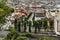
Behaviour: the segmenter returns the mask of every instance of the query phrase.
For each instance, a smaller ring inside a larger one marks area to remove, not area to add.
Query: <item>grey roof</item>
[[[10,0],[11,1],[20,1],[24,2],[33,1],[39,2],[40,1],[60,1],[60,0]],[[9,0],[8,0],[8,1],[9,1]]]

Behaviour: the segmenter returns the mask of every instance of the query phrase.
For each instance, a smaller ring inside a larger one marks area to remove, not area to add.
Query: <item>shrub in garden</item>
[[[56,40],[52,37],[39,37],[38,40]]]
[[[25,37],[19,37],[17,38],[15,39],[17,40],[29,40]]]
[[[31,31],[32,22],[30,21],[28,21],[29,31],[30,33]]]
[[[10,34],[9,32],[6,37],[5,36],[3,40],[27,40],[26,36],[25,38],[20,35],[20,33],[14,30],[12,30],[11,32],[10,30]],[[22,37],[22,38],[21,39],[21,37]]]
[[[35,35],[31,33],[25,33],[25,34],[21,36],[23,36],[31,38],[36,38],[36,35]]]

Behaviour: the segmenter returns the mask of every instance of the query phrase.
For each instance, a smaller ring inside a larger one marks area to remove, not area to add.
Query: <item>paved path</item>
[[[9,32],[10,31],[0,31],[0,35],[6,36]],[[0,39],[1,40],[2,40],[1,36]]]
[[[0,38],[0,40],[2,40],[2,38]]]
[[[0,31],[0,35],[7,35],[9,32],[10,31]]]

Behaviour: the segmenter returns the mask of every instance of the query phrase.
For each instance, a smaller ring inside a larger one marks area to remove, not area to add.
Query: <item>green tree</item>
[[[21,32],[21,28],[20,30],[21,26],[21,20],[16,18],[14,22],[15,30],[19,31],[20,32]]]
[[[19,31],[18,30],[18,19],[16,18],[14,22],[15,30]]]
[[[29,31],[30,33],[31,31],[32,22],[30,21],[28,21]]]
[[[50,29],[53,29],[54,27],[53,28],[54,22],[52,19],[50,22]]]
[[[42,26],[42,20],[38,20],[37,23],[38,21],[38,31],[39,33]]]
[[[3,0],[1,1],[0,2],[0,20],[1,22],[0,23],[2,23],[6,20],[5,19],[6,14],[7,16],[11,14],[14,10],[14,9],[9,7],[6,3],[5,1],[7,0]]]
[[[7,0],[3,0],[0,2],[7,2]]]
[[[21,32],[21,22],[22,21],[18,20],[18,31]]]
[[[37,25],[38,27],[38,22],[36,21],[34,21],[34,24],[33,24],[35,28],[35,33],[37,33],[37,27],[38,29]]]
[[[25,20],[23,24],[24,26],[24,32],[26,32],[26,25],[27,25]]]
[[[47,20],[44,20],[44,25],[43,26],[45,30],[47,29],[48,25],[47,24]]]
[[[26,18],[24,15],[23,20],[24,32],[26,32],[26,31],[27,27],[26,29],[28,21],[27,20],[27,16]]]
[[[4,18],[6,13],[5,12],[1,7],[0,9],[0,23],[5,22],[5,18]],[[5,14],[4,15],[4,13],[5,13]]]

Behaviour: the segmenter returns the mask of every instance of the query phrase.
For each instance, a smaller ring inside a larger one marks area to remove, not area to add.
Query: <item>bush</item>
[[[13,27],[9,27],[8,31],[13,31],[15,29]]]
[[[26,34],[22,35],[23,36],[31,38],[37,38],[34,34],[30,33],[24,33]]]
[[[50,29],[51,30],[47,30],[47,32],[54,32],[54,31]]]
[[[52,37],[39,37],[38,40],[56,40]]]
[[[28,40],[27,37],[19,37],[17,38],[15,39],[17,40]]]
[[[11,32],[7,34],[7,36],[2,40],[27,40],[27,38],[20,35],[20,33],[14,30],[11,30],[13,31],[9,31]]]

